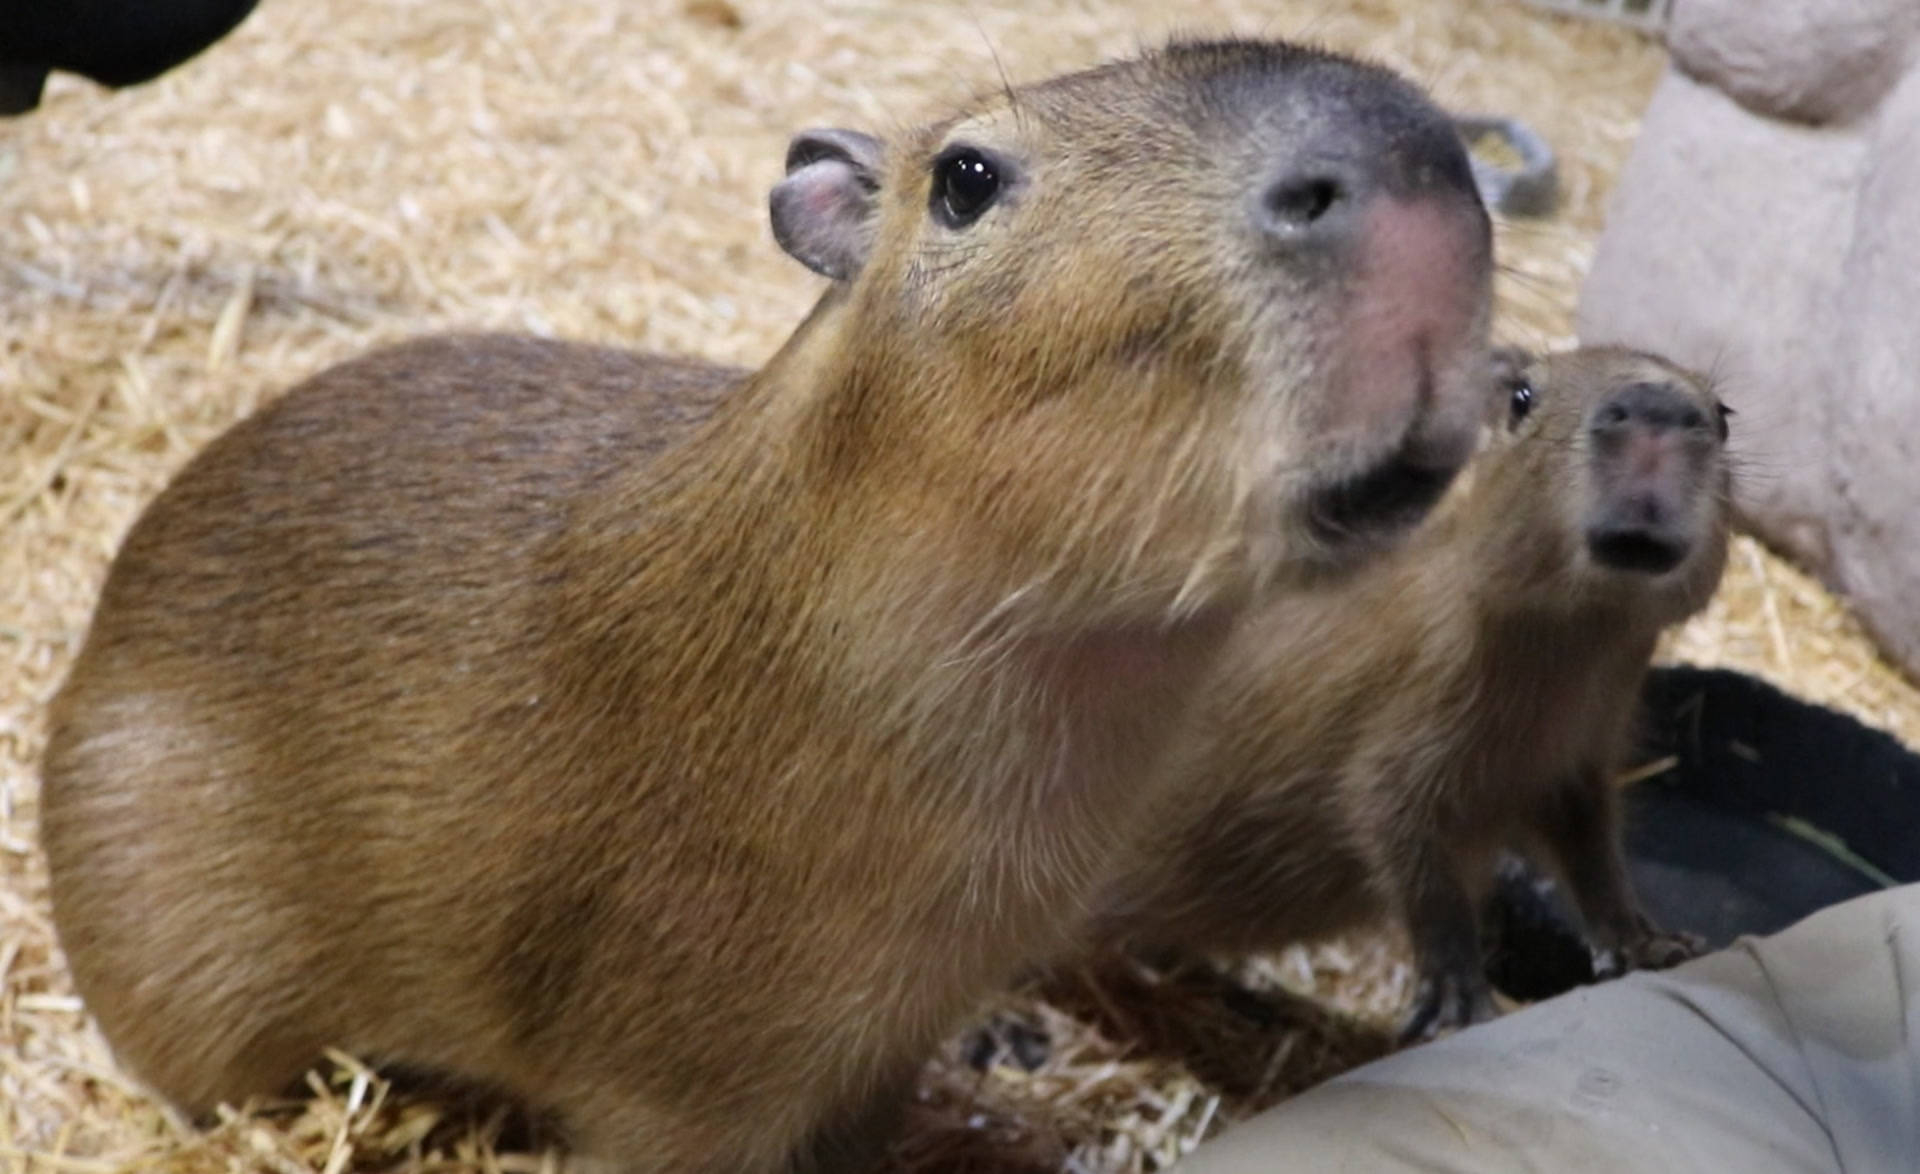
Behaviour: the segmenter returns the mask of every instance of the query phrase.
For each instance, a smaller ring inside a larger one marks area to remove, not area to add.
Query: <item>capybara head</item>
[[[1615,347],[1593,347],[1511,365],[1499,375],[1510,407],[1506,441],[1496,443],[1470,486],[1475,509],[1498,509],[1508,516],[1487,527],[1499,535],[1500,578],[1548,606],[1555,601],[1582,606],[1612,596],[1645,603],[1657,623],[1674,623],[1704,606],[1717,585],[1726,560],[1732,481],[1726,450],[1731,413],[1703,378],[1652,355]]]
[[[1179,43],[1139,58],[988,96],[951,118],[883,142],[850,130],[797,135],[770,204],[775,235],[790,254],[835,282],[793,346],[830,336],[817,352],[827,426],[802,436],[841,479],[882,475],[919,486],[891,506],[941,520],[926,533],[966,536],[953,561],[1016,570],[997,590],[1074,608],[1119,609],[1118,620],[1181,615],[1289,570],[1342,565],[1418,520],[1465,460],[1493,403],[1484,374],[1491,236],[1462,145],[1447,119],[1410,84],[1384,69],[1286,43]]]

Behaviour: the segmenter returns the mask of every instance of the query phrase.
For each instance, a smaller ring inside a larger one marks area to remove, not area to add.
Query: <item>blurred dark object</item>
[[[1754,678],[1733,671],[1677,667],[1653,671],[1646,685],[1643,762],[1663,767],[1629,791],[1627,842],[1630,872],[1643,905],[1657,924],[1698,934],[1718,948],[1743,935],[1777,932],[1819,909],[1887,886],[1920,880],[1920,758],[1894,738],[1831,709],[1797,699]],[[1515,998],[1541,999],[1592,979],[1591,960],[1574,930],[1558,887],[1522,865],[1504,865],[1486,917],[1489,976],[1497,988]]]
[[[145,82],[186,61],[231,31],[252,11],[257,0],[0,0],[0,116],[24,113],[37,107],[49,71],[58,70],[78,74],[112,88]]]
[[[1674,758],[1676,764],[1636,789],[1629,802],[1628,846],[1636,885],[1651,916],[1724,944],[1743,933],[1772,933],[1825,906],[1890,885],[1920,880],[1920,758],[1893,737],[1828,708],[1799,700],[1749,676],[1729,671],[1677,667],[1653,673],[1646,689],[1646,759]]]
[[[1503,858],[1481,922],[1488,981],[1502,994],[1522,1002],[1538,1001],[1595,980],[1592,955],[1576,927],[1569,904],[1557,883],[1517,856]]]

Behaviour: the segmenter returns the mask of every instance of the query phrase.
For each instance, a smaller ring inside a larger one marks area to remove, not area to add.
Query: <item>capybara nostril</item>
[[[1636,382],[1625,386],[1611,396],[1595,411],[1594,424],[1596,431],[1611,431],[1633,423],[1655,431],[1683,430],[1688,431],[1705,430],[1708,424],[1707,416],[1692,399],[1670,383]]]
[[[1255,206],[1260,230],[1281,241],[1312,239],[1315,235],[1340,233],[1357,220],[1357,214],[1382,196],[1402,201],[1442,200],[1450,203],[1455,198],[1477,208],[1479,199],[1465,152],[1455,133],[1443,125],[1398,125],[1370,126],[1363,116],[1340,128],[1352,140],[1312,152],[1312,157],[1295,162],[1266,183]]]
[[[1325,168],[1309,168],[1299,172],[1282,176],[1268,187],[1259,202],[1260,228],[1270,236],[1283,242],[1308,239],[1316,228],[1325,228],[1338,219],[1337,213],[1350,203],[1352,181]]]

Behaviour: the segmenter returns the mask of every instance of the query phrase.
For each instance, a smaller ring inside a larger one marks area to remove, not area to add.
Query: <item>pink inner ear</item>
[[[871,196],[855,168],[845,160],[830,158],[815,161],[791,173],[777,187],[773,204],[774,228],[781,245],[803,263],[821,273],[837,278],[851,275],[864,260]]]
[[[865,192],[846,165],[831,160],[811,164],[788,179],[797,192],[802,206],[798,211],[810,220],[820,224],[862,220]]]

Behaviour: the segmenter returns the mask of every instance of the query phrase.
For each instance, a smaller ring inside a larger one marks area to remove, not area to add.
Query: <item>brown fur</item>
[[[1140,864],[1112,889],[1100,923],[1102,936],[1220,952],[1269,950],[1391,916],[1410,926],[1424,985],[1409,1026],[1417,1033],[1487,1015],[1492,1007],[1480,967],[1473,905],[1501,850],[1538,844],[1565,877],[1596,942],[1645,963],[1672,953],[1639,913],[1623,873],[1613,780],[1627,749],[1639,688],[1660,631],[1706,605],[1726,560],[1729,481],[1712,393],[1699,379],[1634,352],[1590,348],[1531,365],[1537,407],[1479,459],[1415,539],[1338,589],[1290,596],[1260,612],[1240,631],[1199,715],[1200,732],[1180,759],[1189,786],[1154,826]],[[1581,537],[1597,503],[1614,491],[1613,458],[1601,453],[1590,426],[1609,393],[1641,381],[1671,383],[1697,404],[1706,425],[1674,440],[1660,472],[1690,552],[1663,577],[1600,566]]]
[[[1420,401],[1336,425],[1346,306],[1382,292],[1340,265],[1341,251],[1264,255],[1234,225],[1266,151],[1284,159],[1297,134],[1374,111],[1436,127],[1440,116],[1391,75],[1283,46],[1181,48],[998,97],[888,145],[872,188],[809,188],[787,214],[832,216],[866,191],[876,210],[854,233],[790,236],[838,267],[870,238],[871,259],[831,287],[784,348],[757,373],[531,339],[468,337],[413,342],[324,372],[210,445],[136,524],[113,568],[83,655],[54,706],[43,805],[55,914],[78,986],[124,1063],[189,1111],[279,1088],[329,1045],[500,1086],[558,1114],[586,1157],[634,1171],[857,1169],[871,1158],[932,1043],[1021,963],[1057,951],[1151,792],[1151,765],[1231,622],[1268,580],[1342,552],[1337,536],[1309,537],[1312,491],[1390,460],[1416,431],[1462,432],[1482,413],[1487,223],[1468,189],[1441,186],[1407,204],[1430,209],[1461,265],[1404,295],[1449,306],[1445,329],[1420,326]],[[929,219],[929,161],[961,136],[1022,161],[1023,185],[963,234]],[[1300,91],[1279,124],[1246,106],[1261,88]]]

